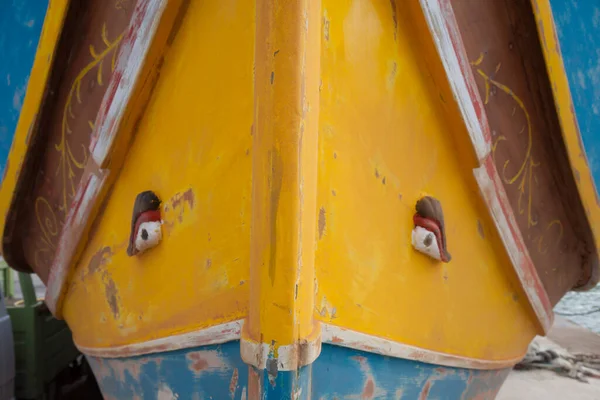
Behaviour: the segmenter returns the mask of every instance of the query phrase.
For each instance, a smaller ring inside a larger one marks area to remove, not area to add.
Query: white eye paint
[[[135,246],[137,250],[141,253],[149,249],[158,245],[162,238],[161,221],[151,221],[140,224],[135,240]]]
[[[441,255],[436,238],[434,233],[420,226],[416,226],[412,232],[412,244],[414,248],[418,251],[435,259],[441,262]]]

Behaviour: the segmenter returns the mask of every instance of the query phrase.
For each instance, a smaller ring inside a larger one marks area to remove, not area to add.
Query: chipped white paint
[[[482,109],[479,114],[475,108],[476,100],[481,104],[479,97],[459,31],[451,6],[442,0],[419,0],[422,9],[446,73],[450,86],[467,128],[477,156],[479,160],[483,160],[491,151],[491,141],[486,138],[487,121],[482,121],[479,119],[486,119]]]
[[[165,383],[164,382],[160,384],[159,389],[157,393],[157,400],[174,400],[178,399],[178,395],[174,393],[170,387]]]
[[[162,233],[161,229],[162,223],[161,221],[151,221],[140,224],[136,237],[134,245],[139,252],[138,255],[158,245],[162,239]]]
[[[412,244],[414,248],[418,251],[431,257],[441,262],[441,255],[437,241],[434,233],[420,226],[416,226],[412,232]]]
[[[128,104],[141,81],[141,72],[164,11],[167,6],[168,1],[162,0],[148,0],[138,3],[131,19],[132,23],[129,28],[129,32],[134,38],[123,41],[113,76],[118,78],[111,80],[97,117],[95,125],[97,129],[92,137],[90,147],[90,152],[94,161],[102,168],[104,168],[118,132]]]
[[[386,356],[411,360],[444,366],[485,370],[507,368],[511,367],[521,360],[522,356],[506,360],[489,360],[477,359],[442,353],[393,341],[388,339],[362,333],[330,324],[321,323],[321,339],[314,342],[312,346],[282,346],[278,348],[278,370],[283,371],[295,370],[300,366],[311,364],[319,357],[322,343],[339,346]],[[137,356],[147,354],[218,344],[240,340],[240,349],[242,358],[246,363],[262,369],[266,369],[266,361],[272,349],[270,344],[262,344],[241,340],[241,333],[244,320],[238,320],[197,331],[153,340],[146,342],[109,348],[93,348],[78,346],[79,350],[87,356],[106,358],[115,358]],[[307,348],[299,358],[297,347],[303,347]],[[303,360],[299,366],[297,360]],[[244,395],[245,389],[241,391]]]
[[[522,356],[512,359],[494,361],[464,357],[442,353],[396,342],[375,336],[362,333],[343,328],[330,324],[322,324],[322,341],[326,343],[386,356],[407,359],[427,363],[444,366],[485,370],[492,369],[498,369],[511,367],[521,360]],[[527,350],[524,348],[523,356]]]
[[[104,187],[106,180],[106,175],[100,172],[100,176],[93,174],[89,174],[86,184],[80,184],[66,219],[63,230],[58,241],[58,245],[50,270],[46,291],[45,300],[49,309],[55,316],[60,317],[60,303],[62,299],[63,289],[66,284],[68,272],[78,247],[86,226],[88,220],[93,210],[97,197]]]
[[[78,226],[86,223],[87,218],[90,207],[89,206],[93,204],[98,194],[101,189],[101,179],[95,175],[91,174],[88,182],[83,193],[82,199],[74,204],[80,204],[80,207],[74,207],[75,212],[75,216],[72,224]]]
[[[301,387],[293,393],[293,400],[299,400],[301,397],[302,393],[302,389]]]
[[[505,210],[510,207],[506,193],[491,157],[488,157],[484,165],[474,170],[474,175],[486,203],[518,277],[529,301],[545,333],[549,330],[552,325],[554,316],[549,300],[528,252],[513,213]]]
[[[312,364],[317,358],[321,351],[321,339],[320,338],[310,341],[305,340],[295,344],[279,346],[276,350],[277,370],[282,371],[292,371],[306,365]],[[270,356],[275,350],[270,343],[258,343],[242,338],[240,344],[241,357],[244,362],[259,369],[265,369]]]
[[[196,331],[165,337],[144,342],[105,348],[77,346],[82,353],[88,356],[107,358],[113,358],[128,357],[183,349],[211,345],[220,344],[240,339],[241,331],[243,320],[236,320]]]
[[[227,362],[222,359],[220,351],[216,350],[199,350],[190,352],[186,356],[188,369],[194,374],[196,378],[200,377],[204,372],[218,372],[225,373],[229,368]]]

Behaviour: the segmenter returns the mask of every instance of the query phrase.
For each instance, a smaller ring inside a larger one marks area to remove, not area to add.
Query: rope
[[[589,378],[600,378],[600,356],[596,355],[582,354],[573,355],[566,352],[560,354],[552,349],[541,350],[536,342],[532,342],[524,359],[515,366],[515,370],[526,370],[539,369],[550,370],[562,375],[587,383]]]

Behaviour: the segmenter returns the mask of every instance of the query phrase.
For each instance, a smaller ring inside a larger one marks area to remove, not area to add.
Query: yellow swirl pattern
[[[92,71],[96,70],[95,79],[99,86],[104,86],[103,74],[105,62],[110,56],[110,71],[114,72],[118,46],[124,36],[124,32],[113,40],[109,40],[106,25],[102,24],[101,34],[102,41],[105,47],[99,53],[91,44],[88,49],[92,59],[76,76],[71,86],[62,112],[61,133],[59,142],[55,146],[55,150],[61,153],[56,174],[61,176],[61,199],[58,205],[58,209],[66,218],[70,202],[75,195],[77,182],[75,181],[77,169],[81,170],[85,167],[88,156],[88,150],[85,145],[81,145],[81,157],[76,157],[67,138],[73,133],[69,121],[76,118],[73,112],[74,100],[78,104],[82,104],[81,90],[82,82]],[[41,234],[37,241],[36,250],[34,256],[34,263],[38,269],[46,265],[56,247],[56,239],[60,231],[60,222],[53,207],[45,197],[41,196],[35,200],[35,214]],[[121,10],[126,0],[118,0],[115,7]],[[94,127],[94,121],[88,121],[88,125],[93,133]]]
[[[533,215],[532,210],[533,188],[533,182],[537,182],[537,176],[533,170],[541,164],[535,161],[532,154],[533,144],[533,130],[530,116],[521,98],[514,93],[509,87],[497,81],[485,72],[479,67],[485,58],[481,53],[477,60],[470,64],[476,68],[477,74],[483,79],[485,87],[485,93],[484,104],[488,104],[491,93],[493,89],[497,89],[509,96],[523,113],[526,120],[526,126],[521,129],[517,134],[521,134],[526,130],[527,138],[527,145],[524,158],[517,171],[514,175],[508,176],[507,170],[512,160],[508,159],[503,164],[501,176],[504,182],[509,185],[518,184],[519,192],[519,196],[517,204],[518,211],[520,215],[527,213],[527,225],[528,229],[538,224],[538,220]],[[560,220],[556,219],[546,225],[543,235],[536,239],[538,252],[542,254],[546,254],[548,250],[548,246],[544,242],[544,235],[549,232],[553,227],[560,232],[555,244],[556,246],[562,240],[563,234],[563,226]],[[509,140],[505,135],[499,135],[494,143],[492,147],[492,158],[497,166],[496,151],[500,143]],[[499,71],[501,64],[498,64],[495,69],[495,74]]]
[[[56,248],[55,239],[59,231],[58,221],[52,207],[44,197],[38,197],[35,202],[35,212],[38,224],[42,234],[38,239],[38,245],[34,257],[35,266],[40,266],[43,262],[42,258],[47,256]]]
[[[55,147],[60,154],[59,165],[57,173],[62,174],[62,203],[58,208],[66,215],[68,209],[69,201],[76,193],[75,168],[80,169],[84,168],[88,156],[86,147],[82,144],[82,159],[78,160],[74,155],[66,137],[72,133],[68,120],[76,118],[72,110],[74,98],[78,104],[82,104],[81,93],[81,85],[84,78],[93,70],[97,67],[96,80],[101,87],[103,84],[102,76],[103,68],[103,62],[108,55],[112,53],[111,67],[111,71],[114,71],[115,64],[116,50],[123,36],[123,33],[117,37],[114,41],[109,41],[107,37],[106,25],[102,25],[102,40],[106,47],[102,52],[97,53],[94,47],[90,45],[89,50],[93,60],[84,67],[75,78],[67,97],[63,112],[61,132],[61,140]],[[90,128],[94,128],[93,121],[88,121]]]

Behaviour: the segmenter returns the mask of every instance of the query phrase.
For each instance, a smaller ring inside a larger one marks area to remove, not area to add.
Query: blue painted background
[[[2,177],[23,102],[31,70],[48,5],[48,0],[0,0],[0,177]]]
[[[574,103],[575,110],[584,146],[597,189],[600,188],[600,0],[550,0],[552,11],[557,29],[560,46]]]

